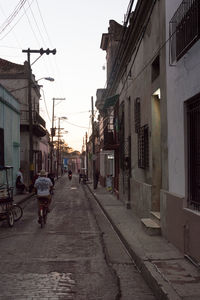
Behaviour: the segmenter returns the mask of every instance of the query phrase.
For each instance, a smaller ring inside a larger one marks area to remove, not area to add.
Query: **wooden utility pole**
[[[94,112],[93,101],[93,97],[91,97],[91,101],[92,115],[92,152],[93,168],[93,188],[96,189],[96,175],[95,177],[96,171],[96,163],[95,159],[96,161],[95,154],[95,139],[94,124]]]
[[[86,142],[86,177],[88,181],[88,151],[87,138],[87,131],[86,133],[86,138],[85,136]]]
[[[56,49],[50,50],[49,49],[49,48],[45,50],[44,51],[42,47],[40,50],[32,50],[29,48],[26,50],[22,50],[23,53],[27,53],[28,67],[28,99],[29,119],[29,163],[30,179],[31,183],[33,181],[34,171],[34,159],[33,155],[34,151],[33,146],[33,125],[32,106],[32,97],[31,92],[32,74],[31,65],[33,65],[43,54],[47,54],[48,56],[51,52],[54,56],[56,53]],[[32,53],[36,53],[41,55],[31,64],[30,59],[30,55]]]
[[[53,102],[52,115],[52,121],[51,136],[51,146],[50,161],[50,172],[53,173],[54,173],[53,160],[54,144],[52,143],[54,143],[53,139],[55,135],[55,132],[56,128],[54,128],[54,113],[55,101],[57,100],[61,101],[66,99],[64,98],[53,98]]]

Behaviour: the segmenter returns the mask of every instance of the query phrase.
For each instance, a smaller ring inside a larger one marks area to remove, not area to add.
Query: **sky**
[[[36,50],[49,48],[51,50],[56,49],[56,55],[42,55],[34,64],[33,62],[38,58],[39,54],[31,54],[32,71],[39,84],[43,86],[41,90],[40,109],[40,113],[46,122],[47,130],[51,129],[52,117],[53,98],[65,98],[65,100],[55,100],[55,126],[58,127],[58,118],[67,116],[67,120],[61,119],[60,127],[65,131],[63,138],[67,144],[75,150],[81,151],[86,132],[90,137],[91,133],[91,96],[94,100],[95,118],[98,114],[95,107],[96,95],[96,89],[106,87],[106,52],[100,49],[100,45],[102,33],[108,33],[109,20],[113,19],[122,25],[130,0],[78,0],[74,1],[64,0],[0,0],[0,58],[22,65],[27,58],[27,54],[21,51],[29,49]],[[50,82],[43,79],[45,77],[50,77],[54,78],[54,82]]]

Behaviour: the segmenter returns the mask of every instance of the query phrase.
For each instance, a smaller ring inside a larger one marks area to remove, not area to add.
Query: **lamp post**
[[[50,77],[43,77],[41,78],[35,81],[37,81],[37,82],[43,79],[45,79],[45,80],[53,82],[54,80],[54,78]]]
[[[39,82],[38,81],[43,79],[49,81],[53,82],[54,80],[54,78],[48,77],[43,77],[35,81]],[[26,86],[24,86],[16,89],[10,90],[9,91],[9,92],[13,92],[24,89],[30,87],[28,85]],[[35,86],[34,84],[33,86]]]

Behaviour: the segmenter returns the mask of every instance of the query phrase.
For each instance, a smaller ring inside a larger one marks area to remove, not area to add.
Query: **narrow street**
[[[73,176],[72,181],[65,175],[56,182],[56,189],[54,194],[50,213],[45,228],[41,229],[37,221],[37,209],[35,196],[23,204],[24,212],[22,219],[15,223],[14,228],[9,228],[7,224],[1,223],[0,230],[0,299],[4,300],[13,299],[37,299],[46,300],[69,299],[92,300],[100,299],[105,300],[112,300],[119,299],[130,300],[134,299],[149,300],[155,299],[151,291],[144,281],[107,221],[90,196],[86,186],[78,183],[78,176]]]

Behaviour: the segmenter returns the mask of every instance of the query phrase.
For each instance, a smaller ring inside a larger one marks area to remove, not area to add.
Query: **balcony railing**
[[[170,63],[173,63],[179,60],[192,46],[200,37],[200,0],[183,0],[181,4],[175,13],[169,24],[170,44]]]
[[[32,111],[32,116],[33,132],[38,136],[44,136],[46,133],[46,123],[42,117],[41,117],[37,111]],[[29,111],[23,110],[21,110],[21,117],[20,121],[22,126],[25,125],[25,126],[29,126]]]

